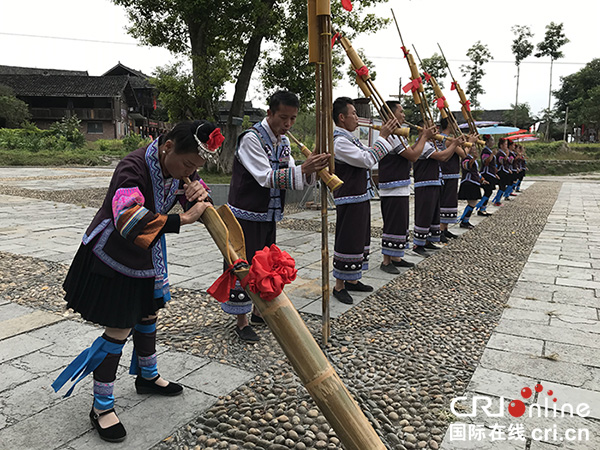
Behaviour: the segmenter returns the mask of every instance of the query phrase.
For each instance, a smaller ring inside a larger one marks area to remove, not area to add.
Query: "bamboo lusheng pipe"
[[[332,83],[332,72],[331,39],[332,35],[331,18],[331,7],[330,0],[308,0],[308,10],[309,34],[314,38],[309,43],[309,61],[315,64],[315,81],[316,85],[315,96],[315,110],[317,145],[317,152],[329,154],[329,174],[335,174],[335,168],[333,138],[333,114],[331,106],[333,102]],[[325,181],[321,180],[321,253],[322,283],[321,287],[322,297],[322,339],[323,345],[327,345],[330,335],[330,305],[328,219],[328,194]]]
[[[392,134],[406,138],[408,138],[410,133],[410,128],[404,127],[399,127],[394,130]],[[369,124],[361,124],[358,126],[364,126],[380,131],[382,127],[381,125]]]
[[[419,107],[420,112],[424,122],[428,120],[432,123],[434,123],[432,114],[427,101],[424,90],[424,86],[422,82],[420,82],[418,88],[411,88],[415,104]],[[393,9],[391,11],[402,45],[402,49],[411,73],[411,80],[421,79],[417,65],[413,57],[409,52],[404,43],[397,20],[396,19]]]
[[[358,72],[365,66],[362,60],[356,51],[352,46],[350,42],[345,36],[341,36],[339,40],[349,59],[353,68],[357,73],[357,83],[363,92],[364,95],[372,101],[382,120],[387,121],[396,118],[377,90],[372,81],[370,74],[358,75]]]
[[[318,175],[331,191],[333,192],[343,184],[342,180],[334,174],[331,174],[327,168],[319,170]],[[308,158],[312,153],[305,145],[296,138],[288,131],[287,134],[291,139],[300,149],[303,155]]]
[[[434,76],[427,74],[427,78],[432,86],[437,101],[437,99],[441,99],[443,103],[443,108],[438,108],[442,117],[447,119],[451,128],[454,137],[458,137],[463,135],[463,133],[459,127],[455,117],[450,110],[449,105],[445,97],[442,92],[441,88],[437,82]],[[478,139],[476,142],[476,144],[485,146],[485,141]],[[421,60],[416,49],[413,44],[413,48],[420,62]],[[464,145],[467,147],[471,147],[471,145]]]
[[[347,450],[386,450],[384,445],[314,339],[298,312],[284,292],[271,301],[265,301],[258,294],[245,290],[259,311],[286,355],[299,378]],[[228,222],[232,233],[242,233],[239,224],[227,206],[223,204],[218,211],[209,205],[200,218],[219,249],[229,264],[239,259],[239,251],[234,248],[229,238],[230,232],[223,218]],[[233,271],[237,278],[241,280],[248,275],[248,267]],[[185,178],[186,184],[191,181]]]
[[[470,132],[473,134],[478,134],[477,128],[473,117],[470,108],[470,102],[468,101],[464,92],[454,77],[451,71],[449,64],[439,43],[438,42],[438,47],[445,62],[454,84],[456,90],[459,96],[459,101],[461,104],[461,112],[466,122],[468,123]]]

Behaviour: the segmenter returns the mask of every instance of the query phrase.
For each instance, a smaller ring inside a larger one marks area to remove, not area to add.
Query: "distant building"
[[[248,116],[250,122],[254,124],[261,121],[266,115],[266,111],[259,108],[252,107],[252,101],[244,101],[244,107],[243,116]],[[230,101],[223,101],[218,103],[219,112],[219,116],[218,120],[219,124],[223,125],[227,123],[228,117],[232,102]],[[243,117],[234,118],[234,124],[242,125]]]
[[[88,140],[121,138],[131,133],[155,136],[169,129],[168,124],[151,119],[151,115],[155,108],[155,95],[146,75],[125,66],[120,63],[101,76],[89,76],[87,71],[77,71],[0,66],[0,83],[11,88],[17,97],[28,104],[34,124],[43,129],[47,128],[53,123],[67,117],[77,116],[81,120],[82,131]]]

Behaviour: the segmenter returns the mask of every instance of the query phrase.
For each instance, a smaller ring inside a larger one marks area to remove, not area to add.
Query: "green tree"
[[[503,121],[508,122],[513,121],[514,126],[518,127],[522,129],[527,129],[535,123],[537,119],[532,116],[530,106],[528,103],[522,103],[517,105],[511,104],[510,107],[512,111],[504,111]]]
[[[552,78],[553,62],[557,59],[565,57],[560,48],[566,44],[570,41],[565,35],[563,31],[563,23],[557,24],[553,22],[546,26],[546,32],[543,41],[537,44],[537,51],[534,56],[538,58],[550,56],[551,60],[550,71],[549,96],[547,112],[551,110],[552,84]],[[547,119],[546,122],[546,130],[545,135],[548,139],[550,135],[550,124],[551,120]]]
[[[17,98],[11,88],[4,85],[0,85],[0,127],[15,128],[19,127],[31,117],[27,104]]]
[[[477,41],[473,46],[468,49],[466,56],[471,60],[471,64],[464,64],[459,67],[464,76],[469,76],[466,93],[469,95],[472,107],[476,109],[480,107],[480,104],[477,98],[480,95],[486,92],[483,88],[481,82],[485,72],[483,69],[483,65],[493,59],[494,59],[489,50],[486,44],[482,44],[481,41]]]
[[[600,100],[600,59],[594,59],[577,72],[565,77],[561,77],[561,88],[553,93],[557,100],[556,109],[561,112],[561,117],[565,115],[567,107],[569,108],[569,124],[586,125],[586,128],[592,127],[597,129],[600,124],[600,112],[598,107]]]
[[[216,117],[217,105],[223,94],[223,87],[226,82],[235,80],[235,90],[225,130],[226,143],[221,154],[221,162],[226,171],[231,171],[236,138],[241,128],[234,124],[233,118],[243,116],[243,106],[253,72],[261,57],[261,44],[268,43],[275,51],[280,50],[284,62],[283,67],[293,73],[286,76],[275,69],[280,58],[268,58],[262,68],[264,72],[272,69],[276,73],[271,76],[273,87],[293,89],[298,92],[303,100],[315,88],[307,84],[312,72],[307,63],[307,18],[304,0],[131,0],[112,0],[115,4],[124,6],[130,21],[129,33],[140,40],[143,44],[167,48],[174,53],[190,58],[192,63],[192,79],[197,99],[198,114],[207,118]],[[372,14],[362,15],[365,9],[385,0],[366,0],[356,4],[352,12],[340,12],[337,3],[331,7],[351,35],[364,29],[375,30],[383,23]]]
[[[515,25],[510,29],[516,36],[510,48],[515,56],[515,64],[517,68],[516,97],[514,105],[514,109],[513,124],[516,126],[518,119],[518,97],[520,73],[520,65],[523,60],[532,54],[534,47],[530,40],[534,36],[528,26]]]
[[[185,70],[181,61],[171,65],[167,65],[156,68],[150,81],[156,88],[158,92],[158,97],[159,111],[164,109],[167,114],[167,121],[174,122],[185,120],[192,120],[198,117],[202,116],[202,108],[198,103],[198,99],[202,97],[195,87],[192,74]]]

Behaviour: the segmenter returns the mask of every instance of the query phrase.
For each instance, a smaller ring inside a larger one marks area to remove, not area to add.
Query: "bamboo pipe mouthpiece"
[[[410,129],[411,128],[405,127],[399,127],[394,130],[392,134],[396,135],[397,136],[401,136],[407,138],[409,137]],[[366,125],[366,126],[373,129],[380,131],[382,127],[381,125],[369,124]],[[365,125],[360,125],[363,126]]]
[[[341,179],[334,174],[331,174],[327,167],[318,171],[317,174],[323,181],[332,192],[339,188],[343,183]],[[308,158],[312,153],[304,144],[297,139],[289,132],[286,134],[291,138],[294,143],[300,147],[302,154]]]

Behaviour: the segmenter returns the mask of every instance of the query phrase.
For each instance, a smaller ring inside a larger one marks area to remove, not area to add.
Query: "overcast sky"
[[[394,8],[405,42],[409,46],[415,45],[422,59],[437,51],[437,41],[441,44],[455,76],[464,89],[467,81],[458,68],[467,61],[466,50],[479,40],[487,46],[495,59],[483,67],[486,73],[482,83],[487,93],[479,98],[484,109],[505,109],[515,101],[516,68],[510,47],[514,36],[510,30],[513,25],[529,25],[534,34],[533,43],[543,40],[546,25],[552,21],[564,23],[564,31],[570,42],[563,47],[564,58],[554,63],[553,90],[560,86],[560,77],[576,72],[592,59],[600,57],[600,0],[547,1],[537,0],[505,0],[501,2],[454,0],[392,0],[376,8],[378,15],[391,17],[390,8]],[[176,58],[166,50],[137,46],[135,40],[126,34],[127,19],[123,9],[106,0],[0,0],[0,65],[81,70],[86,70],[92,75],[100,75],[118,62],[150,74],[155,67],[173,62]],[[399,78],[405,85],[409,80],[408,66],[401,56],[400,43],[396,28],[392,25],[372,35],[359,38],[352,44],[358,48],[362,47],[377,71],[376,87],[384,97],[398,93]],[[549,59],[531,57],[522,62],[519,102],[528,102],[536,114],[548,105]],[[264,98],[255,80],[247,96],[256,106],[263,107]],[[358,96],[357,89],[343,81],[334,90],[334,96]],[[449,90],[449,80],[445,80],[445,95],[452,109],[458,109],[457,95]],[[233,91],[231,85],[226,91],[230,98]]]

